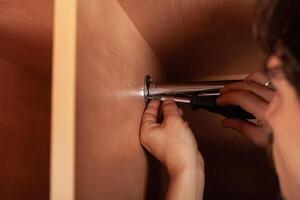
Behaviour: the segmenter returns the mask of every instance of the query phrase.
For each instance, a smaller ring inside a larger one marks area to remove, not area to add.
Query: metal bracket
[[[151,77],[148,75],[146,75],[144,82],[143,93],[146,104],[147,103],[149,102],[150,93],[149,95],[150,88],[150,84],[151,86],[152,81]]]

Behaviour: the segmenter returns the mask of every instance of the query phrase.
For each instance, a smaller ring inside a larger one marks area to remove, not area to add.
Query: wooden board
[[[211,0],[207,1],[191,0],[158,0],[150,1],[128,0],[118,0],[149,45],[159,58],[164,68],[164,74],[166,79],[176,82],[180,81],[197,80],[205,76],[227,76],[243,74],[261,67],[261,54],[254,41],[252,35],[252,15],[255,2],[246,0]]]
[[[101,0],[77,0],[77,19],[74,15],[74,9],[69,16],[61,9],[75,4],[61,4],[60,15],[70,17],[71,29],[67,50],[68,57],[63,53],[64,46],[57,40],[57,46],[62,45],[57,53],[61,62],[55,63],[58,81],[54,85],[57,92],[54,98],[55,110],[53,125],[55,131],[53,147],[57,159],[52,166],[57,173],[53,173],[53,200],[58,194],[59,199],[105,199],[162,199],[163,188],[155,178],[160,176],[159,171],[160,166],[149,163],[139,141],[139,125],[144,106],[143,98],[141,93],[144,75],[151,74],[154,80],[176,82],[201,79],[208,76],[220,76],[244,74],[258,68],[262,57],[251,37],[251,12],[254,5],[248,1],[198,1],[194,0],[184,1],[173,1]],[[221,197],[243,199],[270,199],[277,195],[276,181],[261,152],[247,141],[230,131],[224,131],[219,124],[220,118],[202,112],[196,113],[188,112],[185,116],[189,121],[196,135],[207,162],[207,172],[206,199],[215,199]],[[56,35],[64,39],[63,30],[70,30],[66,21],[61,21],[60,28]],[[75,33],[74,26],[75,18],[77,23],[76,55],[75,55],[72,41]],[[76,57],[76,99],[72,92],[75,86],[74,74]],[[157,187],[157,195],[151,196],[150,187]],[[65,187],[61,189],[59,186],[66,177]],[[62,86],[64,77],[68,77],[67,85]],[[156,174],[149,174],[151,168],[156,170]],[[75,153],[73,144],[75,135],[76,139]],[[75,172],[72,164],[75,155]],[[64,112],[63,106],[67,106],[68,112]],[[69,69],[60,70],[61,65]],[[66,158],[68,165],[63,165]],[[66,154],[60,155],[61,150]]]
[[[262,55],[256,44],[252,35],[252,15],[254,7],[254,1],[241,0],[212,0],[208,1],[190,0],[164,0],[150,1],[128,0],[118,0],[147,42],[159,58],[163,66],[163,77],[170,82],[193,81],[211,78],[216,79],[231,77],[235,75],[250,73],[262,67]],[[222,128],[220,124],[222,118],[204,111],[193,112],[185,107],[185,118],[190,124],[197,137],[200,149],[203,153],[206,163],[206,174],[205,199],[275,199],[279,190],[274,170],[270,165],[265,154],[246,139],[233,131]]]
[[[50,82],[51,74],[52,43],[53,17],[53,10],[54,0],[40,0],[36,1],[24,0],[0,0],[0,45],[1,43],[0,52],[0,57],[10,62],[23,67],[28,71],[31,71],[37,75],[42,77]]]
[[[139,142],[139,129],[141,117],[145,104],[141,93],[145,74],[150,74],[159,81],[160,65],[155,56],[117,1],[113,0],[78,0],[78,22],[77,53],[77,84],[76,115],[76,199],[85,200],[101,199],[105,200],[114,199],[128,199],[135,200],[145,199],[147,179],[147,161],[144,151]]]
[[[51,183],[50,200],[74,200],[75,196],[74,192],[75,184],[75,103],[76,97],[75,93],[76,81],[76,43],[77,1],[63,1],[57,0],[55,3],[55,16],[53,68],[52,95],[51,137]]]
[[[49,173],[50,141],[50,86],[48,82],[45,82],[34,74],[21,67],[0,59],[0,89],[1,93],[0,102],[0,161],[1,165],[0,176],[0,199],[18,200],[25,199],[48,199],[49,193]]]
[[[0,0],[0,68],[0,89],[1,93],[0,102],[0,160],[1,164],[0,177],[0,199],[20,200],[21,199],[49,199],[50,138],[50,96],[51,84],[52,30],[52,16],[53,0],[34,1],[22,0],[11,1],[7,0]]]

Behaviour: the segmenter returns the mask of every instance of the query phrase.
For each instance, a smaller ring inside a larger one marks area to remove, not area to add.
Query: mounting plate
[[[145,78],[144,82],[143,93],[145,101],[147,104],[149,101],[149,94],[150,96],[149,92],[150,86],[152,82],[152,80],[150,76],[148,74]]]

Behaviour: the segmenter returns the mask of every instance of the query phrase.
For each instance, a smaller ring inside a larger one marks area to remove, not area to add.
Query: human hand
[[[217,103],[222,106],[225,105],[232,105],[239,106],[255,116],[257,120],[256,123],[251,121],[236,119],[227,119],[223,120],[222,125],[227,128],[231,128],[244,135],[257,145],[261,147],[266,148],[269,142],[270,135],[272,130],[267,121],[265,116],[268,106],[272,99],[274,95],[274,90],[269,88],[264,85],[268,80],[267,76],[261,71],[258,71],[248,76],[244,81],[235,83],[229,84],[220,90],[221,96],[217,99]]]
[[[181,118],[182,112],[177,106],[174,101],[170,100],[163,102],[162,109],[164,118],[162,123],[157,122],[158,111],[160,106],[160,101],[156,100],[152,100],[148,105],[144,113],[141,126],[140,137],[141,142],[144,147],[166,167],[168,172],[171,177],[183,173],[187,170],[198,170],[204,172],[204,163],[201,155],[197,148],[197,144],[193,134],[187,123]]]

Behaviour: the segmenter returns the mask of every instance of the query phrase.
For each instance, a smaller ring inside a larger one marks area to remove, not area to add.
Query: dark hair
[[[294,85],[300,95],[300,25],[300,0],[258,0],[256,10],[255,33],[260,43],[268,55],[275,54],[278,50],[283,53],[280,56],[283,62],[283,69],[289,81]]]

